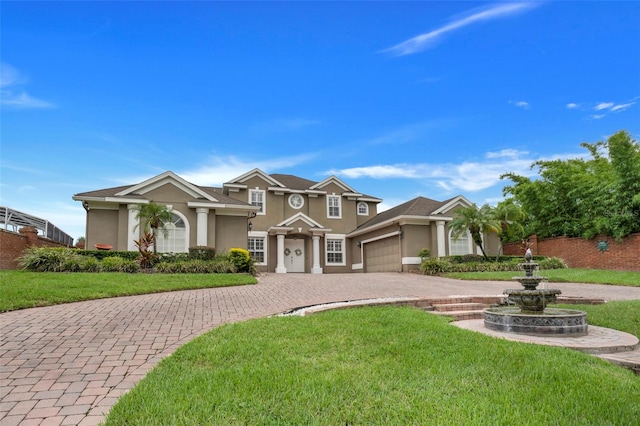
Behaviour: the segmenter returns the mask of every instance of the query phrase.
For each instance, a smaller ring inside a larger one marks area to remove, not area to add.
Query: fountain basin
[[[548,304],[555,302],[558,294],[561,294],[561,291],[557,289],[542,289],[538,290],[518,289],[508,289],[503,292],[508,295],[508,299],[511,303],[515,303],[521,309],[523,313],[542,313]]]
[[[586,335],[588,331],[587,318],[586,312],[576,310],[548,308],[541,312],[529,313],[523,312],[517,307],[497,307],[484,309],[484,326],[489,329],[509,333],[525,334],[536,336],[551,336],[564,337],[571,336],[573,337]]]

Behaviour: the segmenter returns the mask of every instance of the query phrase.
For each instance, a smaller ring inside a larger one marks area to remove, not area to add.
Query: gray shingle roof
[[[126,186],[122,186],[91,191],[75,194],[76,197],[87,197],[98,198],[115,197],[119,193],[128,189],[136,185],[128,185]],[[249,205],[248,203],[240,201],[223,194],[223,189],[216,187],[205,187],[194,185],[204,192],[213,196],[221,203],[226,204],[245,205]],[[119,198],[128,198],[137,199],[141,197],[134,194],[123,196],[117,196]],[[193,200],[197,200],[195,197]]]
[[[309,188],[317,183],[313,181],[296,176],[287,174],[271,174],[270,176],[290,189],[297,190],[304,190]]]
[[[96,197],[100,198],[105,197],[111,197],[118,193],[126,190],[135,185],[125,185],[127,186],[122,186],[102,189],[75,194],[75,196],[84,197]]]
[[[438,201],[420,196],[395,207],[380,213],[373,218],[359,226],[357,229],[364,229],[400,216],[428,216],[432,215],[434,211],[451,201],[453,198],[443,201]]]

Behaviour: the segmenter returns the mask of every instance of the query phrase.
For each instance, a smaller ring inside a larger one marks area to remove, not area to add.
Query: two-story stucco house
[[[379,214],[376,209],[381,199],[361,193],[334,176],[318,182],[291,175],[265,173],[257,168],[225,183],[219,188],[198,186],[169,171],[137,184],[75,194],[72,199],[82,202],[86,212],[86,246],[91,249],[97,244],[109,245],[116,250],[136,250],[134,242],[140,232],[134,207],[139,204],[153,202],[168,206],[174,215],[171,223],[166,224],[168,236],[158,238],[158,252],[186,252],[190,246],[214,246],[218,253],[234,247],[248,248],[261,272],[289,273],[293,272],[310,273],[405,271],[416,269],[419,263],[418,252],[423,248],[429,248],[433,256],[474,253],[474,248],[469,236],[453,240],[445,224],[452,220],[455,208],[472,205],[462,196],[442,202],[420,197]],[[485,239],[488,251],[495,252],[500,248],[497,236],[486,235]]]

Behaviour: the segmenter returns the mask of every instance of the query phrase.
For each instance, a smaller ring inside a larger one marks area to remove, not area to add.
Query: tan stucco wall
[[[89,249],[94,249],[95,244],[106,244],[110,245],[115,249],[120,249],[118,244],[119,240],[118,226],[119,210],[90,209],[87,215],[87,234],[86,247]],[[125,248],[126,251],[126,242],[124,242]]]
[[[402,244],[402,257],[418,257],[418,253],[424,248],[428,248],[433,255],[435,250],[437,254],[437,247],[434,249],[432,245],[431,232],[431,225],[403,225],[402,228],[403,233]]]
[[[247,218],[242,216],[218,216],[216,223],[216,253],[221,253],[229,251],[232,248],[247,248]]]

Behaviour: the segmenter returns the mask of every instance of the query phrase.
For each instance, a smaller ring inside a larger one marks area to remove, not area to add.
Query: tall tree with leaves
[[[140,204],[135,207],[136,214],[136,218],[143,227],[144,233],[150,233],[151,235],[154,252],[157,255],[157,244],[156,244],[158,232],[162,232],[165,237],[167,236],[168,232],[164,224],[172,219],[172,214],[166,206],[155,203],[152,201],[147,204]]]
[[[626,132],[622,131],[613,135],[604,142],[580,144],[590,152],[592,158],[581,158],[562,160],[538,161],[531,166],[539,168],[539,179],[532,179],[511,173],[501,176],[510,179],[514,184],[504,188],[504,196],[511,195],[514,200],[523,207],[527,214],[526,229],[529,234],[536,234],[541,237],[563,236],[591,238],[599,234],[612,236],[619,240],[632,232],[640,232],[640,145]]]
[[[482,234],[492,232],[499,233],[501,229],[499,221],[495,219],[492,209],[488,204],[483,205],[480,209],[474,203],[472,206],[459,208],[455,213],[454,219],[448,224],[455,240],[468,231],[471,235],[472,239],[482,252],[485,259],[489,259],[483,246],[483,241]]]

